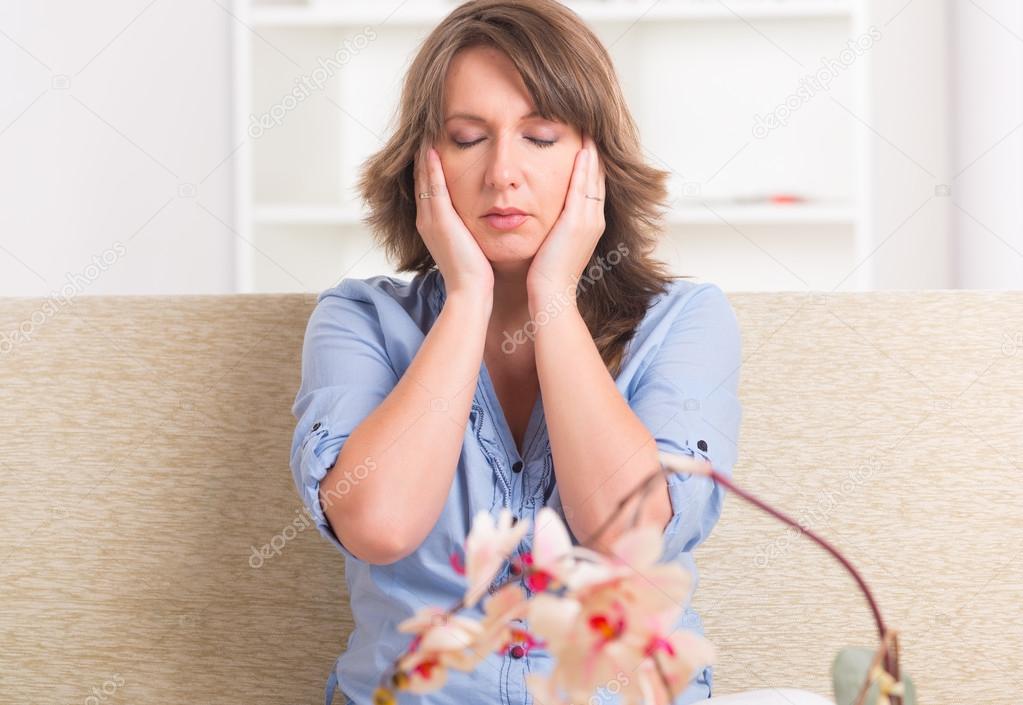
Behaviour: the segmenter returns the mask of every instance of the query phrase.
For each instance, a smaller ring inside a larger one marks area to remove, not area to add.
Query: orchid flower
[[[399,689],[419,694],[434,691],[443,687],[447,678],[447,667],[459,670],[472,670],[475,657],[469,650],[481,633],[483,628],[477,621],[451,614],[439,608],[431,606],[422,609],[414,616],[403,621],[397,625],[398,631],[415,634],[407,652],[399,659],[395,683]]]
[[[503,564],[518,545],[529,528],[529,520],[522,520],[512,526],[512,515],[509,509],[503,507],[496,523],[488,511],[482,510],[477,513],[473,520],[471,529],[465,544],[466,555],[464,572],[468,585],[463,600],[465,606],[475,606],[487,591],[491,583]]]
[[[481,622],[454,615],[459,608],[476,606],[529,528],[526,520],[513,525],[510,511],[503,508],[496,522],[487,510],[476,514],[466,543],[464,563],[452,553],[451,566],[469,582],[463,600],[448,611],[429,606],[398,625],[398,630],[415,634],[407,652],[397,659],[389,685],[385,676],[373,697],[375,705],[396,705],[395,689],[421,694],[443,688],[449,668],[470,672],[493,653],[505,654],[514,643],[546,646],[555,662],[550,674],[530,673],[524,677],[534,699],[547,705],[565,705],[586,700],[603,689],[619,693],[622,705],[668,705],[686,689],[696,671],[716,661],[715,647],[698,633],[676,627],[691,596],[691,576],[678,562],[661,563],[663,531],[650,525],[630,528],[617,537],[606,554],[574,544],[558,513],[545,506],[537,514],[531,551],[522,553],[510,568],[534,594],[528,598],[518,582],[506,582],[484,602]],[[913,703],[911,682],[898,680],[897,633],[885,626],[872,596],[856,570],[829,544],[804,527],[803,531],[836,557],[855,577],[870,604],[882,636],[882,647],[867,672],[860,696],[871,683],[879,682],[879,705],[887,705],[894,698]],[[796,528],[798,523],[740,489],[701,458],[660,453],[661,471],[707,477]],[[528,616],[530,631],[516,624]],[[896,646],[891,654],[884,654],[890,639]]]
[[[536,526],[533,533],[533,546],[530,552],[522,554],[520,568],[525,570],[524,580],[529,589],[535,592],[542,592],[546,590],[556,590],[571,580],[572,576],[580,566],[577,562],[577,558],[587,552],[580,547],[573,545],[567,530],[557,513],[549,507],[545,506],[538,511],[536,517]]]
[[[642,526],[624,532],[612,545],[610,557],[599,554],[593,563],[580,562],[578,570],[568,572],[564,581],[570,587],[564,598],[548,594],[537,595],[530,603],[529,618],[534,631],[545,638],[557,663],[549,676],[530,678],[530,689],[537,698],[562,702],[562,692],[569,701],[587,700],[601,685],[617,680],[623,702],[653,704],[662,701],[666,685],[672,698],[685,688],[696,669],[714,661],[713,647],[702,636],[684,630],[675,631],[674,626],[689,600],[690,576],[678,563],[658,564],[662,549],[661,533],[656,527]],[[620,679],[622,673],[633,674],[632,678]]]
[[[515,583],[506,583],[484,603],[484,617],[480,624],[481,630],[470,646],[472,665],[473,670],[489,654],[495,652],[505,653],[513,641],[525,641],[532,645],[535,640],[527,631],[512,624],[525,616],[528,605],[525,594],[521,586]]]

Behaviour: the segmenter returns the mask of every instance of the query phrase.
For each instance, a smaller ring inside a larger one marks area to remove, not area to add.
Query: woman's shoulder
[[[409,280],[387,275],[376,275],[364,278],[344,277],[335,285],[320,292],[317,298],[318,303],[329,297],[336,297],[363,301],[371,303],[383,297],[398,301],[425,297],[433,287],[432,271],[424,274],[419,274]]]
[[[716,283],[707,281],[703,282],[680,278],[669,281],[665,291],[654,297],[649,305],[644,325],[666,320],[672,320],[682,315],[735,318],[735,312],[725,291]]]
[[[317,297],[313,316],[332,318],[354,315],[373,319],[381,328],[391,323],[411,319],[421,327],[428,324],[436,314],[440,295],[436,279],[436,269],[425,273],[420,273],[408,280],[388,275],[376,275],[364,278],[344,277],[335,285],[320,292]]]

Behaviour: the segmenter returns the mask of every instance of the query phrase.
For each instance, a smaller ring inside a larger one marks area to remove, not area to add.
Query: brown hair
[[[459,50],[478,45],[494,47],[507,55],[519,71],[536,109],[543,118],[571,124],[593,137],[606,171],[605,229],[583,274],[585,282],[577,288],[578,308],[611,375],[617,377],[626,347],[655,295],[665,292],[667,283],[675,279],[665,264],[653,257],[670,173],[648,165],[643,158],[638,131],[626,105],[611,58],[601,41],[576,14],[555,0],[471,0],[454,9],[424,40],[405,77],[394,133],[385,146],[364,163],[358,186],[370,212],[364,220],[398,271],[425,273],[437,266],[416,228],[413,161],[421,146],[440,137],[443,123],[443,87],[449,64]],[[601,276],[587,276],[596,266]]]

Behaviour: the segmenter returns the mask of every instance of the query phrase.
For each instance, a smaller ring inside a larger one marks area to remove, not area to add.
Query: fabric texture
[[[0,553],[0,703],[80,703],[95,690],[126,702],[270,705],[322,703],[325,680],[355,627],[344,579],[345,557],[317,533],[296,492],[288,466],[305,331],[319,293],[130,296],[82,295],[63,308],[43,298],[0,298],[0,476],[0,527],[7,539]],[[1021,465],[1023,454],[1023,291],[881,291],[727,291],[742,329],[742,449],[734,473],[740,486],[817,531],[842,551],[870,586],[886,621],[899,630],[904,667],[927,702],[1017,705],[1023,618],[1018,606],[1023,569],[1014,549],[1023,542]],[[716,650],[713,696],[772,686],[791,686],[830,696],[830,661],[845,646],[877,647],[877,635],[867,605],[850,577],[825,551],[730,492],[717,525],[695,553],[703,579],[692,601]]]
[[[790,688],[760,688],[732,694],[710,697],[707,702],[716,705],[834,705],[833,701],[829,699],[809,691]]]

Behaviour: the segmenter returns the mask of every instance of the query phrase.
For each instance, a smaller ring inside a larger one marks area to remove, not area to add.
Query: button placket
[[[473,424],[474,433],[479,447],[484,454],[501,484],[504,497],[504,507],[511,508],[512,489],[509,479],[505,474],[500,459],[489,449],[487,441],[483,437],[483,426],[486,420],[486,411],[478,401],[474,399],[472,403],[470,418]]]
[[[545,505],[553,486],[553,460],[549,440],[546,440],[543,458],[543,466],[538,478],[534,472],[530,476],[536,478],[534,483],[525,482],[526,490],[525,507],[534,507],[537,503]]]
[[[527,655],[527,651],[521,644],[515,643],[506,651],[505,663],[507,667],[505,671],[507,677],[505,694],[508,703],[527,703],[529,696],[524,677],[529,670],[528,658],[523,658]]]

